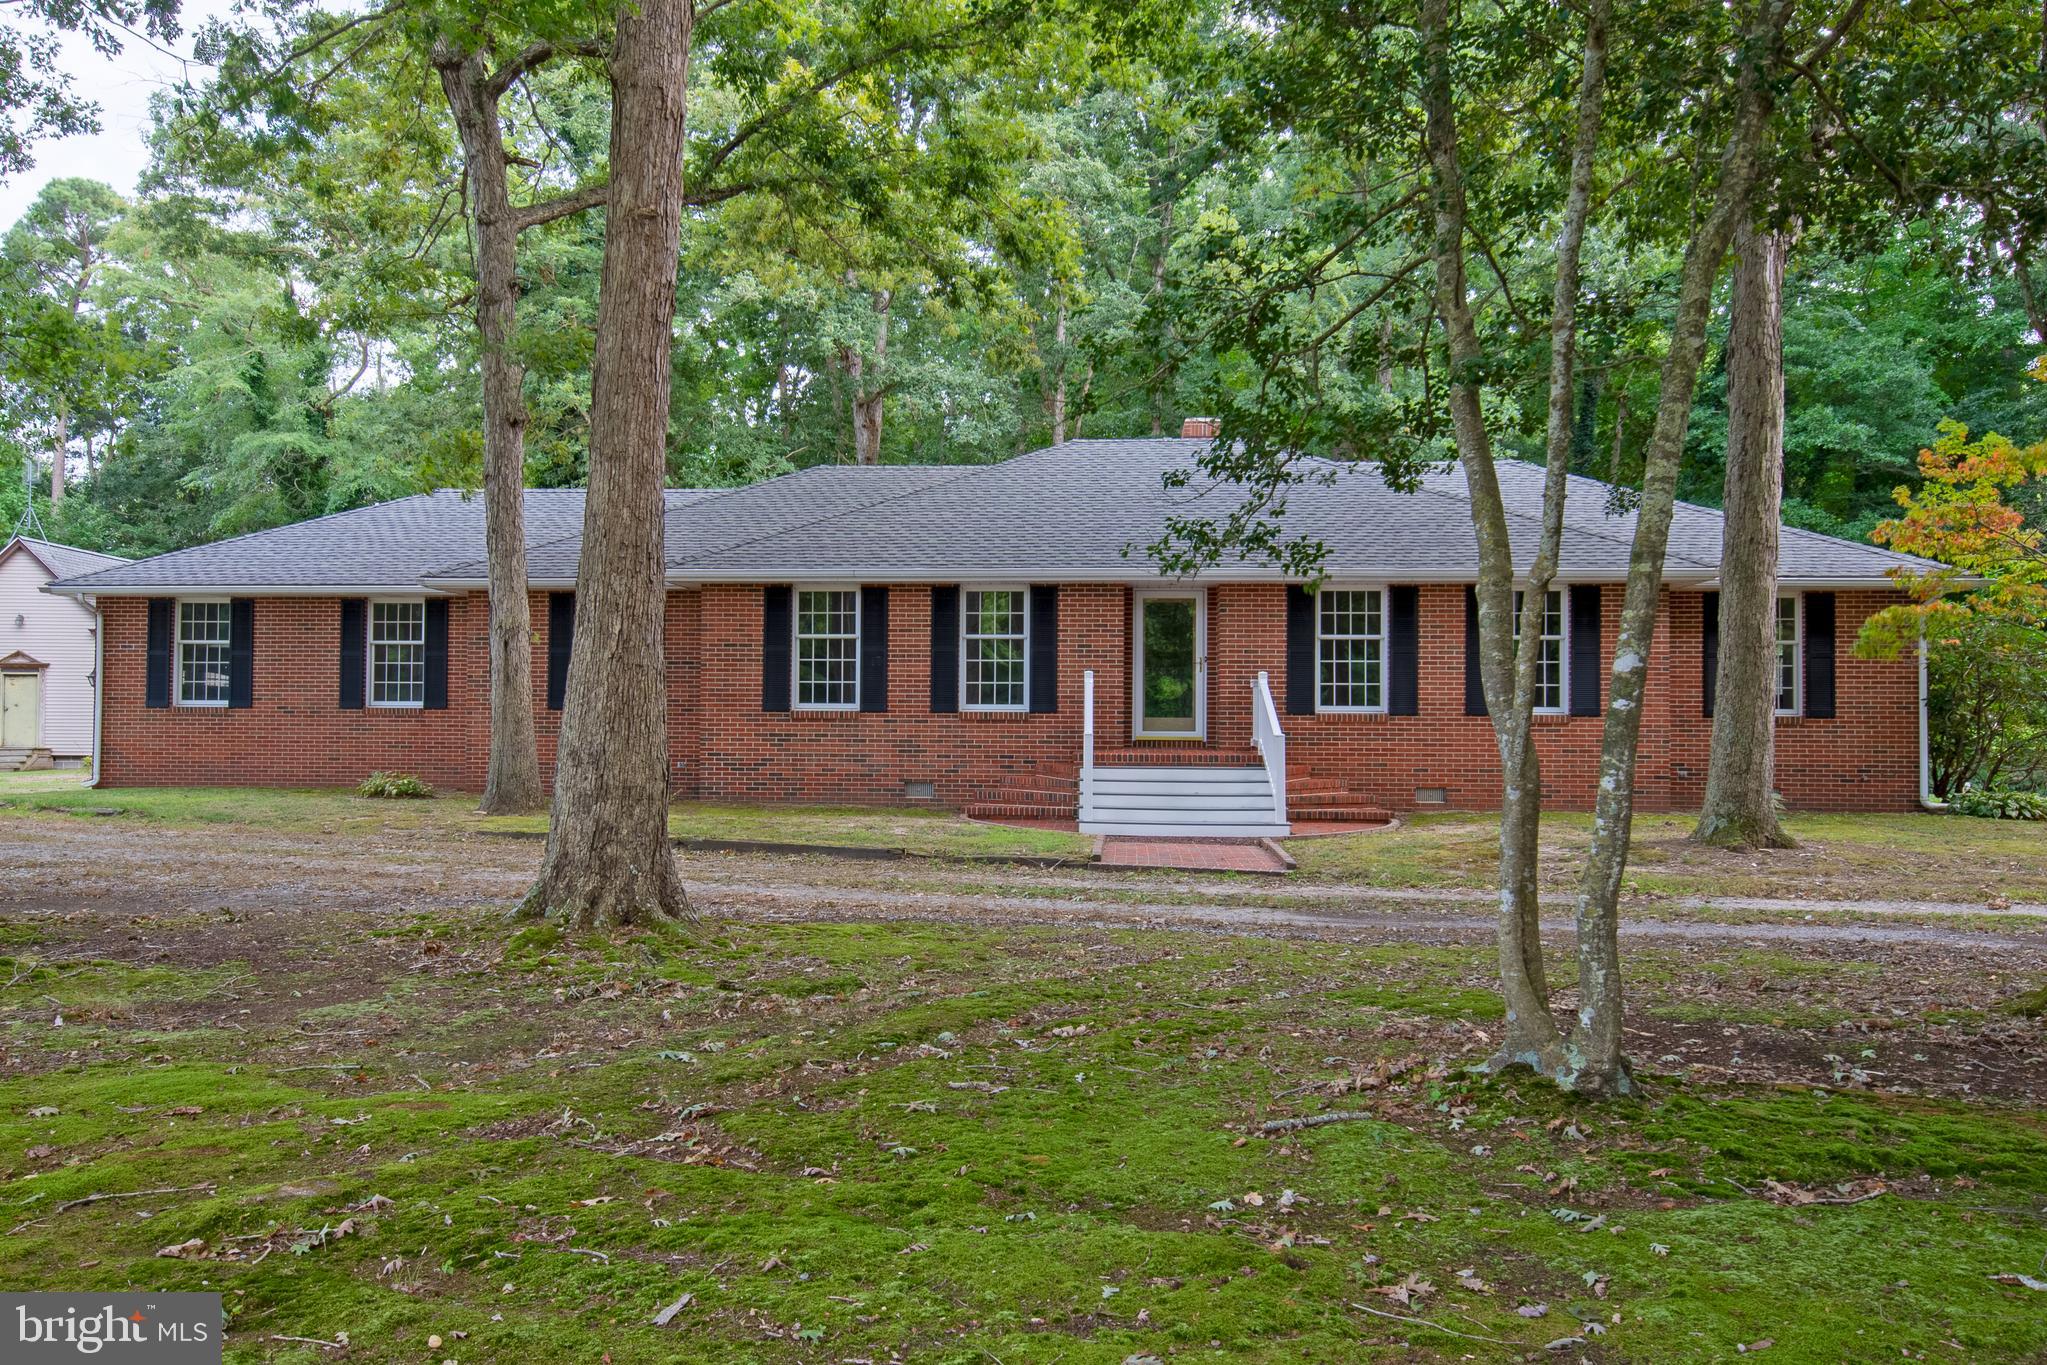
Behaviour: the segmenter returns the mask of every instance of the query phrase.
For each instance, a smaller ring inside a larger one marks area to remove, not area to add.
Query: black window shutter
[[[1058,706],[1058,589],[1056,585],[1033,585],[1029,591],[1029,711],[1033,713],[1056,713]]]
[[[145,705],[149,708],[168,708],[171,704],[172,655],[176,607],[175,600],[168,598],[150,598],[147,603],[147,630],[145,684]]]
[[[1418,715],[1418,588],[1412,585],[1390,587],[1387,591],[1387,709],[1391,715]]]
[[[560,711],[564,707],[569,666],[573,644],[576,597],[575,592],[554,592],[549,594],[546,704],[549,710]]]
[[[1804,716],[1831,719],[1836,715],[1836,598],[1833,592],[1806,592],[1803,597],[1803,642]]]
[[[366,601],[358,598],[345,598],[340,600],[338,705],[343,710],[363,709],[365,704],[365,675]]]
[[[792,632],[792,589],[786,585],[773,585],[763,588],[762,683],[762,711],[767,712],[785,712],[791,710]]]
[[[425,685],[424,708],[436,710],[448,707],[449,601],[445,598],[430,598],[425,603]]]
[[[1465,711],[1467,715],[1482,716],[1489,714],[1484,691],[1480,647],[1480,634],[1476,585],[1467,585],[1466,600],[1465,661]]]
[[[1704,717],[1714,716],[1717,690],[1717,657],[1719,638],[1719,593],[1710,591],[1703,594],[1702,611],[1702,707]]]
[[[931,643],[930,711],[936,715],[958,712],[959,679],[960,588],[952,585],[941,585],[931,588]]]
[[[1597,716],[1601,714],[1601,688],[1603,669],[1601,631],[1601,587],[1595,583],[1568,587],[1570,640],[1569,714],[1580,716]]]
[[[253,702],[253,617],[254,599],[244,597],[230,599],[229,681],[229,708],[248,709]]]
[[[1286,604],[1286,670],[1285,706],[1288,714],[1301,715],[1314,714],[1316,709],[1317,683],[1316,594],[1301,585],[1288,585]]]
[[[888,708],[888,591],[886,587],[870,586],[860,589],[860,710],[866,712],[886,712]]]

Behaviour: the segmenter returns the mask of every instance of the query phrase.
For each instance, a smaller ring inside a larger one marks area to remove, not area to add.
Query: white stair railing
[[[1286,758],[1286,738],[1280,726],[1266,671],[1259,671],[1253,685],[1253,737],[1255,746],[1261,755],[1272,790],[1275,822],[1283,825],[1287,823]]]
[[[1094,780],[1095,723],[1095,677],[1094,670],[1084,670],[1083,726],[1079,776],[1079,809],[1084,819],[1092,803]]]

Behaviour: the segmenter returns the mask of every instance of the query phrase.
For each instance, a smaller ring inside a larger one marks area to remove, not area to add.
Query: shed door
[[[40,689],[41,674],[33,672],[7,674],[0,678],[0,748],[35,748],[39,743]]]

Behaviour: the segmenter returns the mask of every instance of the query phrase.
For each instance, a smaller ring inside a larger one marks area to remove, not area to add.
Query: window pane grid
[[[850,709],[858,704],[858,597],[853,590],[807,590],[797,593],[796,630],[796,701],[799,706]]]
[[[963,705],[973,709],[1022,709],[1026,704],[1027,615],[1023,590],[968,590],[963,595]]]
[[[370,603],[369,661],[370,703],[382,706],[418,706],[424,704],[426,679],[424,602],[416,601]]]
[[[1798,710],[1799,658],[1798,599],[1786,596],[1778,598],[1776,617],[1777,678],[1775,707],[1780,713],[1795,714]]]
[[[180,602],[179,607],[179,700],[182,704],[205,705],[225,705],[229,699],[231,619],[231,605],[226,601]]]
[[[1383,597],[1378,590],[1325,590],[1318,595],[1318,708],[1378,710],[1383,704],[1383,668],[1384,634]]]
[[[1564,627],[1563,594],[1561,588],[1546,591],[1538,658],[1535,703],[1536,710],[1561,712],[1565,709],[1564,690]],[[1514,636],[1518,652],[1521,616],[1525,601],[1525,594],[1517,590],[1514,599]]]

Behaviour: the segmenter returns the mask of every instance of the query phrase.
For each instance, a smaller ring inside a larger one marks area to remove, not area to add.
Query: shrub
[[[2014,820],[2047,820],[2047,795],[2027,790],[1965,787],[1949,798],[1949,808],[1958,814],[1983,818]]]
[[[369,775],[357,788],[357,794],[363,797],[381,799],[419,799],[434,796],[432,785],[416,775],[378,771]]]

